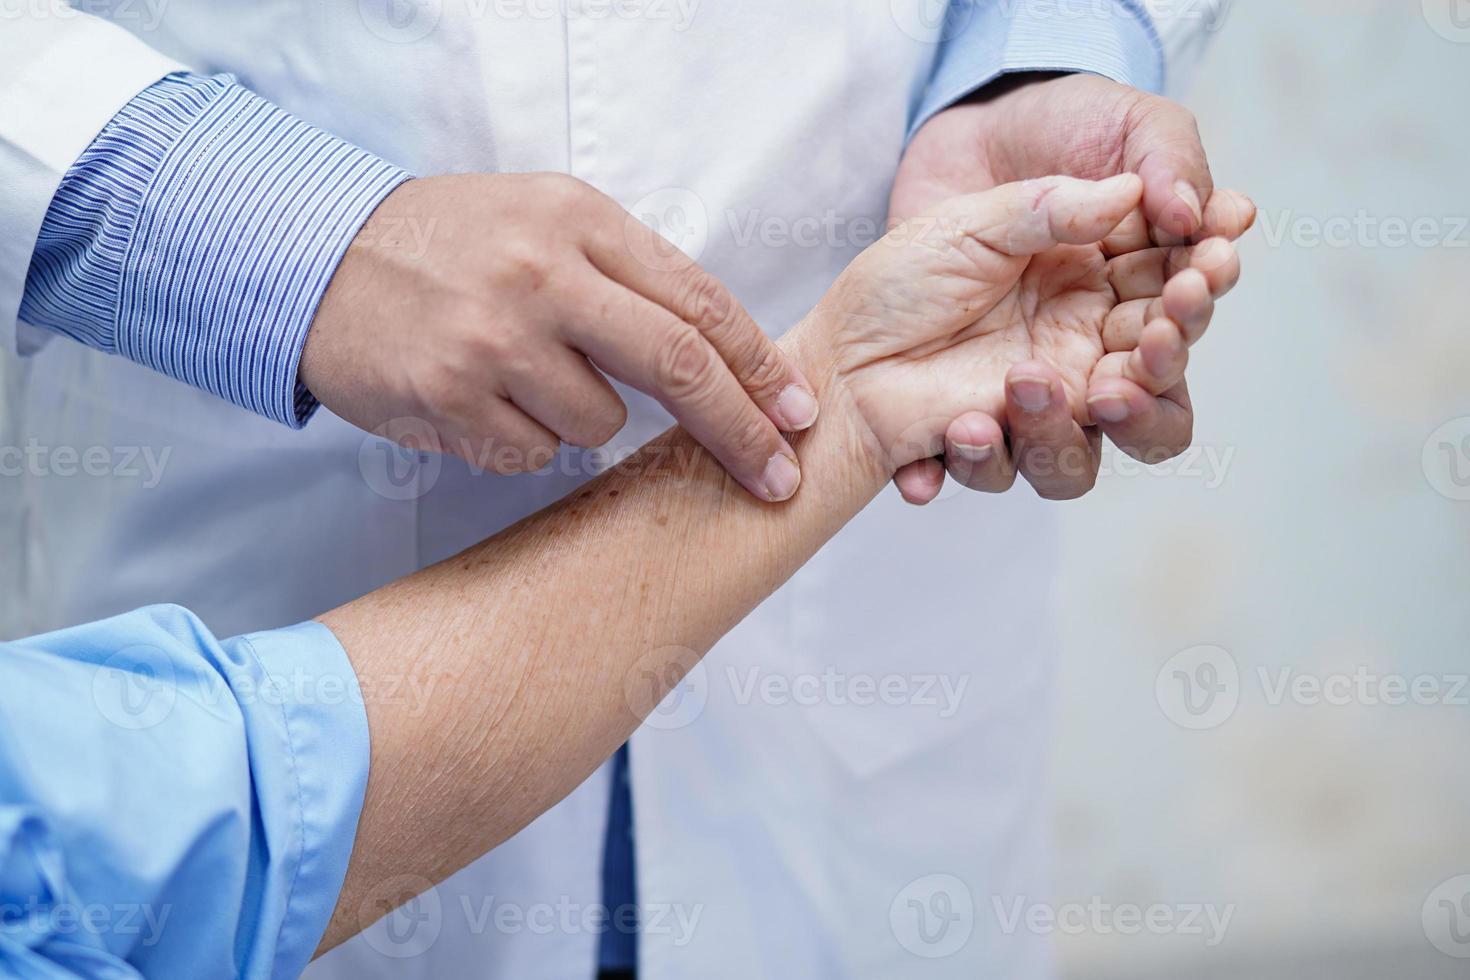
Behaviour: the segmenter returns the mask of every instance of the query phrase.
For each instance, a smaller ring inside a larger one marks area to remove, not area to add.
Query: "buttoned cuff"
[[[51,203],[33,256],[21,310],[22,320],[126,358],[294,428],[305,424],[317,402],[298,381],[299,360],[313,315],[347,246],[383,198],[411,175],[371,154],[306,124],[235,83],[232,78],[174,74],[153,85],[127,104],[74,164]]]
[[[1163,44],[1141,0],[1017,0],[1011,3],[997,3],[992,0],[952,0],[936,41],[942,45],[931,79],[914,114],[910,136],[932,116],[1006,74],[1021,72],[1084,72],[1097,74],[1139,89],[1161,93],[1165,83],[1166,62]]]

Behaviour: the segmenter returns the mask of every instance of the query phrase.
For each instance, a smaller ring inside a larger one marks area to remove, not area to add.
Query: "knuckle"
[[[611,440],[625,426],[627,419],[627,409],[621,401],[616,402],[596,412],[583,422],[573,440],[569,440],[572,444],[586,448],[600,446]]]
[[[948,473],[959,483],[972,491],[984,493],[1004,493],[1011,489],[1015,480],[1015,471],[1002,470],[994,466],[978,465],[962,460],[949,460],[947,464]]]
[[[588,199],[593,189],[579,178],[565,174],[553,173],[543,175],[541,192],[547,202],[555,209],[572,209]]]
[[[485,318],[480,321],[484,326],[477,331],[471,346],[471,360],[479,359],[497,375],[504,377],[521,377],[533,370],[535,343],[517,321],[500,318]]]
[[[461,370],[459,365],[449,360],[433,360],[412,375],[420,401],[431,406],[439,406],[460,388],[460,380]]]
[[[499,255],[494,276],[495,282],[503,288],[533,292],[538,290],[544,285],[549,273],[549,257],[546,250],[527,240],[517,240],[506,245]]]
[[[739,372],[740,379],[744,387],[758,399],[774,399],[785,386],[787,378],[786,364],[780,350],[763,335],[759,333],[749,339],[751,350],[739,359],[744,366]]]
[[[465,390],[471,386],[467,383],[464,365],[449,359],[441,359],[430,362],[410,376],[414,402],[430,414],[448,419],[461,420],[468,418],[471,413],[471,407],[464,395]]]
[[[502,472],[511,473],[529,473],[542,469],[551,462],[560,445],[556,440],[540,436],[528,436],[516,440],[508,444],[509,452],[505,452]]]
[[[700,332],[708,334],[719,330],[731,321],[734,309],[734,300],[722,283],[696,265],[691,265],[685,274],[683,309],[687,320]]]
[[[1038,495],[1048,501],[1066,501],[1084,497],[1095,488],[1099,473],[1095,458],[1085,446],[1069,445],[1054,451],[1035,449],[1026,454],[1024,468]]]
[[[1137,105],[1137,115],[1150,124],[1166,126],[1171,129],[1197,130],[1197,121],[1193,112],[1181,103],[1164,96],[1148,94]]]
[[[772,454],[768,449],[771,425],[763,416],[741,412],[725,431],[722,443],[729,452],[741,459],[766,459]]]
[[[1154,148],[1192,159],[1198,157],[1202,151],[1197,117],[1184,105],[1163,96],[1147,95],[1134,105],[1128,115],[1127,130],[1145,137]]]
[[[653,375],[656,386],[666,397],[679,401],[701,394],[713,386],[714,376],[712,352],[700,334],[692,328],[678,329],[658,348]]]
[[[1018,475],[1013,471],[1007,471],[1002,476],[998,477],[979,489],[989,493],[1005,493],[1010,491],[1014,486]]]

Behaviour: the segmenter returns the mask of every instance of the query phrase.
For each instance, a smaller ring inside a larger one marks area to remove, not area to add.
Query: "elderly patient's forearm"
[[[860,428],[824,396],[823,417],[800,445],[804,484],[794,500],[780,507],[757,502],[727,478],[712,458],[676,429],[573,496],[461,555],[325,616],[363,678],[400,677],[407,671],[431,683],[428,703],[367,703],[374,762],[347,882],[323,949],[357,933],[383,911],[359,909],[369,893],[379,902],[383,883],[398,876],[436,883],[502,842],[575,788],[628,737],[657,699],[649,680],[668,689],[722,636],[789,577],[878,492],[888,474],[873,464]],[[806,365],[820,387],[821,371]]]

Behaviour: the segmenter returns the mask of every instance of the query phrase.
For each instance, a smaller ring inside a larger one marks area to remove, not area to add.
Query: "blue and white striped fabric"
[[[381,199],[411,175],[350,144],[314,128],[240,87],[231,77],[174,74],[145,90],[118,113],[69,171],[48,210],[32,260],[20,313],[25,321],[121,356],[293,427],[303,425],[317,405],[296,378],[309,324],[343,252]]]
[[[1166,66],[1165,49],[1153,21],[1142,0],[951,0],[944,22],[935,28],[941,46],[931,78],[913,118],[911,134],[932,116],[1003,75],[1018,72],[1051,71],[1092,73],[1150,92],[1164,91]]]

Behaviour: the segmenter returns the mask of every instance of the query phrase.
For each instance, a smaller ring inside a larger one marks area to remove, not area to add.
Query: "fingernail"
[[[1097,396],[1088,400],[1088,405],[1094,418],[1111,423],[1121,423],[1128,418],[1130,411],[1127,401],[1122,396],[1109,394]]]
[[[785,431],[792,432],[800,431],[810,427],[816,420],[819,409],[818,403],[814,395],[804,387],[793,384],[782,390],[777,399],[776,408],[784,423]]]
[[[1244,207],[1250,211],[1249,221],[1246,225],[1246,231],[1254,226],[1258,216],[1258,206],[1251,196],[1243,195],[1237,195],[1244,201]]]
[[[1013,381],[1010,386],[1013,396],[1023,411],[1032,414],[1040,414],[1048,408],[1051,402],[1052,391],[1050,382],[1041,379],[1021,378]]]
[[[1198,193],[1192,184],[1182,180],[1174,185],[1175,195],[1189,208],[1197,228],[1203,221],[1202,206]]]
[[[952,443],[951,447],[956,454],[968,462],[977,465],[987,462],[994,455],[994,445],[971,445],[960,443]]]
[[[800,470],[792,458],[784,454],[777,454],[768,461],[763,477],[762,490],[769,501],[778,502],[790,499],[796,492],[801,480]]]

